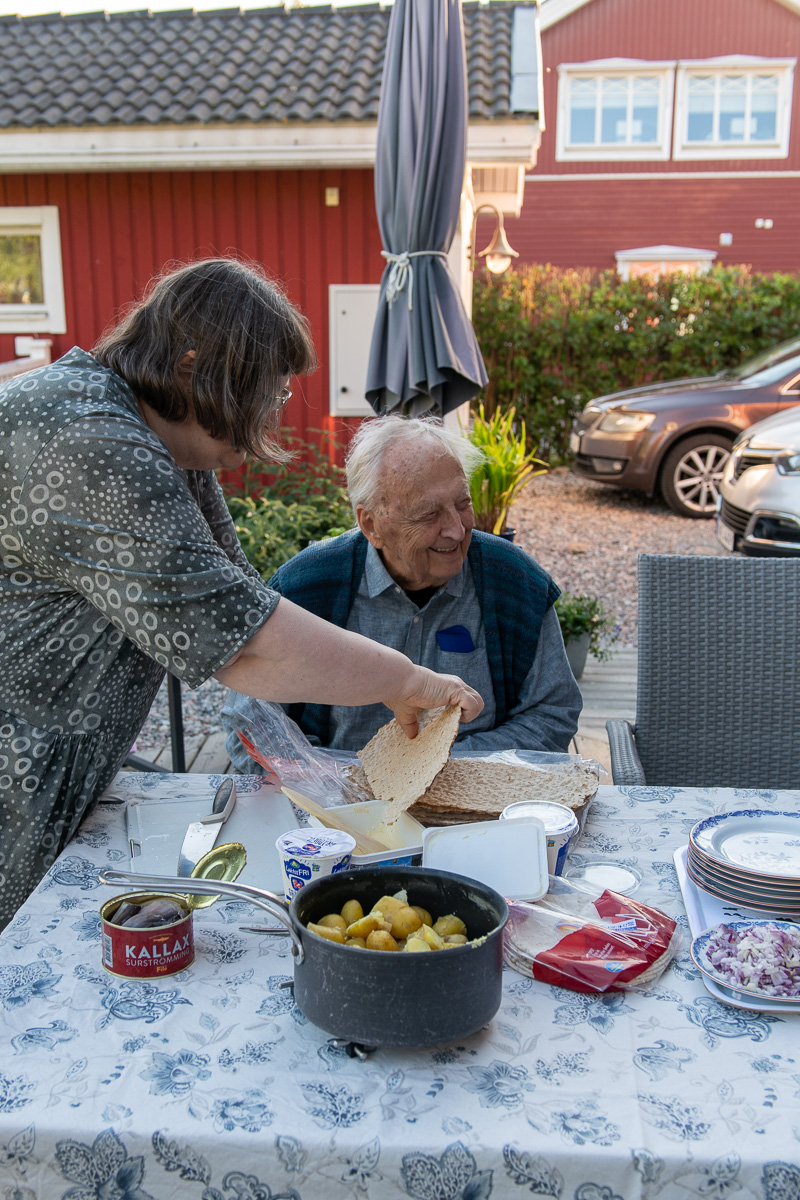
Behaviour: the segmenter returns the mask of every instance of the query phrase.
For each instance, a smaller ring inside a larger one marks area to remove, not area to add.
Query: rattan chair
[[[797,698],[800,667],[800,559],[646,555],[639,556],[639,627],[638,685],[635,723],[614,719],[606,723],[611,753],[612,776],[615,784],[776,788],[800,788],[800,703]]]

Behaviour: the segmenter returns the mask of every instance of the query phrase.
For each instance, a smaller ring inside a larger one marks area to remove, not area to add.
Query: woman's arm
[[[412,663],[407,657],[360,635],[340,629],[282,598],[267,621],[226,665],[215,673],[218,680],[235,691],[266,701],[358,705],[384,703],[391,710],[409,737],[414,737],[418,729],[417,717],[420,710],[456,704],[462,708],[462,721],[474,720],[484,706],[481,696],[455,676],[440,675]]]

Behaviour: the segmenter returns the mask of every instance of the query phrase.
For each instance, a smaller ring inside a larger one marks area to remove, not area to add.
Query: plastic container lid
[[[554,833],[571,832],[578,828],[578,820],[572,809],[560,803],[548,801],[528,801],[516,802],[506,807],[500,815],[500,820],[515,819],[522,817],[534,817],[544,822],[547,832]]]
[[[534,817],[521,817],[513,820],[480,822],[425,830],[423,838],[423,866],[455,873],[471,878],[492,888],[508,899],[537,900],[546,894],[549,886],[545,828],[542,821]]]

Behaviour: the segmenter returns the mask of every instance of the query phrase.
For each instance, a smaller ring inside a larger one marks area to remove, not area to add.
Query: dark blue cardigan
[[[496,724],[501,724],[514,706],[534,659],[543,616],[561,593],[550,577],[529,555],[506,540],[493,535],[473,531],[468,556],[481,608],[496,709]],[[344,629],[364,571],[368,542],[358,529],[309,547],[279,568],[268,585],[305,609]],[[291,706],[290,715],[308,736],[317,736],[323,746],[329,742],[329,705],[299,704]]]

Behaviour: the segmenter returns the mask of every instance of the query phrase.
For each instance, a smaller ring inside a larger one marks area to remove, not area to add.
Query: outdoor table
[[[688,935],[675,962],[648,993],[588,995],[544,985],[506,969],[502,1007],[488,1027],[459,1043],[414,1051],[378,1050],[364,1061],[349,1057],[300,1014],[284,985],[293,973],[288,939],[240,931],[240,924],[264,924],[266,913],[226,899],[195,915],[196,962],[173,978],[133,982],[108,974],[101,965],[99,906],[117,892],[96,881],[99,868],[129,866],[121,809],[100,805],[0,938],[0,1195],[19,1197],[233,1200],[326,1200],[330,1198],[460,1200],[530,1195],[599,1200],[690,1196],[732,1200],[782,1200],[800,1195],[800,1016],[738,1010],[711,998],[688,954]],[[797,810],[800,792],[600,787],[571,863],[607,860],[642,873],[636,896],[667,911],[687,927],[672,857],[695,821],[714,812],[751,807]],[[175,777],[159,775],[146,786],[168,789]]]

